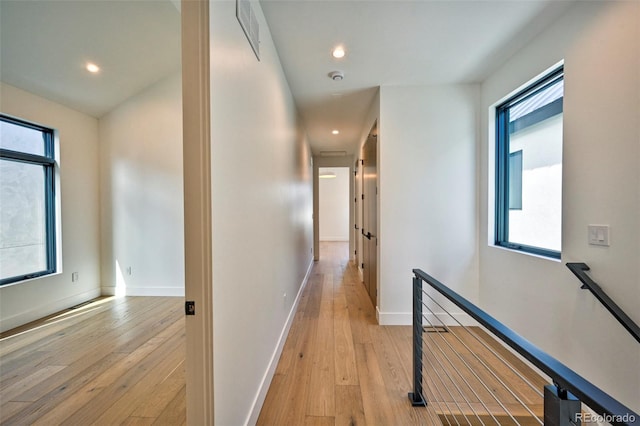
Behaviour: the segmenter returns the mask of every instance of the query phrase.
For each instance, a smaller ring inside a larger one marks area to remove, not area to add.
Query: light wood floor
[[[479,376],[490,388],[479,390],[474,377],[465,371],[464,362],[477,367],[473,352],[490,365],[496,364],[495,355],[454,327],[443,333],[425,333],[425,390],[430,403],[428,407],[411,407],[406,394],[412,390],[412,340],[410,327],[384,327],[376,325],[374,308],[357,274],[356,266],[348,262],[347,243],[322,243],[321,259],[315,266],[301,300],[258,421],[258,425],[281,426],[316,425],[383,426],[477,424],[471,417],[488,407],[495,415],[495,419],[484,424],[510,424],[487,393],[497,393],[508,408],[514,407],[519,423],[529,424],[513,396],[504,392],[498,382],[517,383],[513,371],[497,369],[497,379],[480,371]],[[126,298],[106,298],[61,313],[0,335],[0,425],[120,425],[185,425],[184,326],[183,298],[130,297]],[[478,331],[483,340],[511,362],[540,389],[544,382],[494,341]],[[537,414],[541,407],[541,399],[524,386],[515,384],[515,396],[527,402]],[[453,363],[450,367],[438,365],[445,360],[436,345],[438,341]],[[477,390],[469,392],[458,378],[460,371]]]
[[[2,335],[0,342],[0,424],[5,425],[88,425],[92,424],[107,425],[181,425],[186,421],[184,362],[185,358],[183,298],[129,297],[124,298],[106,298],[50,317]]]
[[[429,402],[429,407],[412,407],[406,395],[412,390],[412,328],[408,326],[376,326],[374,307],[358,277],[355,265],[348,262],[348,248],[346,243],[323,243],[320,248],[320,256],[301,301],[257,425],[384,425],[426,425],[511,424],[532,425],[541,424],[531,414],[542,417],[542,398],[538,393],[546,383],[528,367],[480,329],[472,328],[478,339],[461,327],[448,327],[442,332],[423,334],[425,394]],[[508,361],[515,369],[506,368],[499,360],[496,354]],[[533,389],[522,382],[520,375],[534,384]],[[527,404],[528,412],[521,403]]]
[[[355,266],[348,262],[348,245],[344,243],[322,243],[320,249],[320,261],[315,265],[311,278],[303,295],[274,377],[259,418],[257,425],[430,425],[435,417],[429,414],[430,408],[413,408],[406,395],[411,389],[411,339],[398,331],[406,331],[409,327],[381,327],[376,325],[374,308],[358,276]]]

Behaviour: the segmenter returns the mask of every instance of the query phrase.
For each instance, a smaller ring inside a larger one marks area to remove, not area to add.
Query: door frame
[[[185,326],[186,336],[186,407],[188,425],[214,425],[213,313],[211,189],[211,152],[210,115],[209,0],[181,0],[183,124],[184,231],[185,235],[185,300],[195,302],[195,315],[186,316]]]
[[[353,163],[354,159],[353,155],[335,156],[327,156],[313,155],[313,213],[314,245],[313,249],[314,261],[319,261],[319,196],[319,169],[327,167],[340,167],[349,168],[350,173],[354,172]],[[354,229],[354,203],[349,203],[349,225],[350,229]],[[349,252],[353,255],[355,242],[350,231],[349,236]],[[354,189],[353,180],[350,179],[349,197],[353,199]]]
[[[363,249],[362,276],[364,285],[377,312],[378,302],[379,278],[378,274],[379,252],[378,242],[379,240],[379,226],[378,213],[379,209],[378,196],[378,187],[379,183],[378,174],[378,143],[377,121],[376,119],[361,149],[362,167],[362,233],[361,237]],[[372,236],[376,243],[372,245],[372,239],[365,236],[365,233]],[[371,175],[370,167],[373,167],[373,178]],[[375,160],[371,166],[371,158]]]

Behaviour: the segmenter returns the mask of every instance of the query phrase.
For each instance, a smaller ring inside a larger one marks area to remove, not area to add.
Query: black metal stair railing
[[[582,283],[581,289],[588,289],[605,307],[623,326],[640,344],[640,328],[614,301],[603,291],[601,287],[585,273],[590,270],[588,265],[584,263],[567,263],[566,265],[576,276]]]
[[[586,420],[593,420],[593,412],[599,421],[605,421],[613,425],[640,425],[639,415],[581,376],[516,333],[433,277],[418,269],[413,269],[413,392],[409,393],[409,398],[413,406],[425,406],[429,404],[440,413],[435,422],[451,425],[483,424],[543,424],[547,426],[566,425],[577,425]],[[541,378],[533,383],[512,367],[506,376],[512,379],[505,380],[491,370],[492,366],[474,353],[481,344],[507,364],[500,352],[482,343],[467,344],[452,332],[447,334],[447,328],[459,328],[480,341],[476,332],[462,324],[423,288],[424,283],[457,306],[477,322],[482,327],[549,378],[552,383],[545,386]],[[519,392],[510,389],[510,380],[519,380],[539,396],[543,413],[534,413],[538,408],[530,408],[530,398],[520,396]],[[425,327],[430,329],[446,346],[433,349],[424,339]],[[436,305],[452,320],[461,327],[450,327],[429,307]],[[462,380],[458,386],[447,374],[440,374],[442,363],[450,363],[450,376],[459,375]],[[467,371],[468,380],[459,372],[461,368]],[[510,409],[514,406],[522,406],[517,413]],[[489,398],[489,402],[481,401],[480,394]],[[505,395],[515,403],[511,404],[505,402]],[[496,407],[502,414],[498,415],[491,412]],[[460,396],[462,402],[457,402],[453,394]],[[469,397],[461,396],[465,387]],[[479,373],[473,371],[479,368],[487,368]],[[472,382],[479,383],[475,391]],[[585,413],[582,404],[590,410]],[[445,388],[452,383],[451,390]],[[432,391],[427,398],[427,390]]]

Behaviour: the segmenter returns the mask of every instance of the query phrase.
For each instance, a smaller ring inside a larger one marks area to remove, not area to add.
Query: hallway
[[[428,409],[411,407],[406,395],[411,389],[411,340],[410,327],[383,327],[376,325],[374,308],[358,276],[355,266],[349,261],[348,242],[322,242],[320,249],[320,259],[314,268],[301,300],[274,377],[259,418],[258,425],[432,425]]]

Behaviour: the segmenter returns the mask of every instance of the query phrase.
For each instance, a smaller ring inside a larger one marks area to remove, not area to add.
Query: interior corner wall
[[[380,87],[379,156],[379,275],[378,312],[380,325],[411,324],[412,300],[412,269],[420,268],[472,301],[477,301],[478,258],[477,253],[477,183],[477,109],[479,98],[479,87],[475,85],[446,85],[425,87]],[[460,310],[451,308],[456,315]],[[437,315],[440,309],[433,308]]]
[[[26,281],[0,288],[0,331],[5,331],[91,299],[100,295],[99,235],[98,144],[98,124],[96,119],[9,85],[0,83],[0,112],[58,130],[60,147],[60,181],[62,248],[62,270],[57,274]],[[73,272],[78,272],[78,281],[72,283],[71,276]]]
[[[210,2],[211,163],[212,181],[214,373],[215,423],[223,425],[255,424],[272,378],[294,314],[298,298],[312,265],[313,230],[312,223],[312,156],[306,137],[301,127],[296,108],[259,2],[251,2],[260,30],[260,62],[256,58],[236,18],[235,1]]]
[[[101,224],[102,294],[138,296],[184,296],[184,229],[183,196],[181,73],[177,73],[160,81],[122,103],[99,120],[101,193]]]
[[[480,300],[482,307],[529,340],[634,410],[640,413],[640,346],[597,300],[590,292],[580,289],[580,283],[565,266],[565,262],[585,262],[591,267],[590,275],[603,289],[636,323],[640,321],[640,144],[640,2],[576,2],[560,19],[529,43],[485,81],[482,87],[481,166]],[[493,247],[491,238],[493,223],[493,163],[492,122],[496,103],[562,59],[565,72],[563,151],[562,258],[560,262]],[[611,231],[611,246],[605,247],[588,245],[588,224],[607,224]]]

